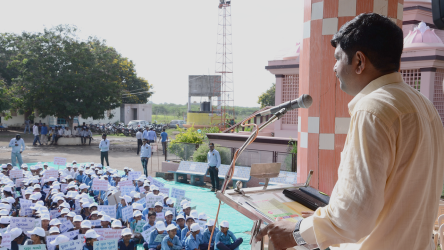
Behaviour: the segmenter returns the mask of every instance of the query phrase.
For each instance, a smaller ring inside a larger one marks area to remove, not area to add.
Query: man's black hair
[[[148,217],[153,216],[157,216],[157,215],[155,211],[151,211],[148,213]]]
[[[361,51],[366,56],[376,69],[388,73],[398,71],[400,67],[400,60],[403,48],[403,31],[392,21],[388,18],[375,13],[362,13],[342,26],[338,32],[334,35],[331,41],[331,45],[336,48],[338,44],[346,54],[348,58],[348,63],[351,64],[353,57],[357,51]]]
[[[209,146],[214,146],[214,143],[209,143]]]

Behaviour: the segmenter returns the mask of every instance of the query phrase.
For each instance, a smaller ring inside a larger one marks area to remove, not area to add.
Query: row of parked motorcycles
[[[119,123],[118,125],[109,123],[105,124],[92,124],[92,123],[88,125],[92,133],[105,134],[110,135],[114,134],[115,135],[123,134],[126,136],[130,136],[135,137],[139,129],[142,129],[135,126],[128,126],[123,123]],[[158,134],[162,133],[163,128],[166,128],[166,125],[153,123],[153,124],[148,125],[149,129],[154,128],[154,131]]]

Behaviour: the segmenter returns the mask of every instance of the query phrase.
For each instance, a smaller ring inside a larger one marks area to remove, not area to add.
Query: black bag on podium
[[[327,205],[328,205],[330,197],[327,195],[323,193],[318,190],[311,187],[303,187],[299,188],[285,189],[283,192],[284,195],[289,198],[305,206],[310,209],[315,210],[319,207],[323,207]]]

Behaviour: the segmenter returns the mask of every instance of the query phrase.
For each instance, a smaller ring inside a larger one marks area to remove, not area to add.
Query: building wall
[[[121,108],[119,108],[120,112],[124,112],[119,116],[123,118],[122,123],[123,121],[126,125],[127,124],[132,120],[145,120],[149,122],[152,122],[152,105],[150,104],[123,104]],[[137,119],[134,119],[134,113],[133,109],[137,109]]]
[[[99,119],[95,120],[91,117],[86,118],[81,116],[78,117],[79,123],[80,124],[82,124],[84,122],[87,124],[94,123],[92,124],[100,123],[104,123],[104,124],[108,123],[112,123],[119,122],[120,120],[120,107],[117,108],[110,111],[106,111],[104,112],[105,118],[103,119]],[[110,113],[114,115],[111,119],[107,118]]]

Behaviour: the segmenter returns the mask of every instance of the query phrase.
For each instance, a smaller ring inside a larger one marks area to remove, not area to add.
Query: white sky
[[[155,103],[164,102],[182,104],[187,103],[188,83],[188,75],[215,74],[215,65],[218,13],[218,0],[195,0],[181,1],[177,0],[107,1],[40,1],[2,1],[0,5],[2,12],[0,16],[0,32],[10,32],[19,33],[23,31],[42,31],[44,27],[50,27],[62,24],[76,25],[80,30],[80,37],[85,38],[92,35],[106,40],[108,45],[117,49],[121,54],[134,61],[139,76],[146,78],[154,87],[155,94],[149,99]],[[235,106],[258,106],[257,97],[275,82],[274,76],[264,69],[268,60],[273,59],[281,50],[289,48],[299,41],[302,34],[303,0],[232,0],[233,48]]]

